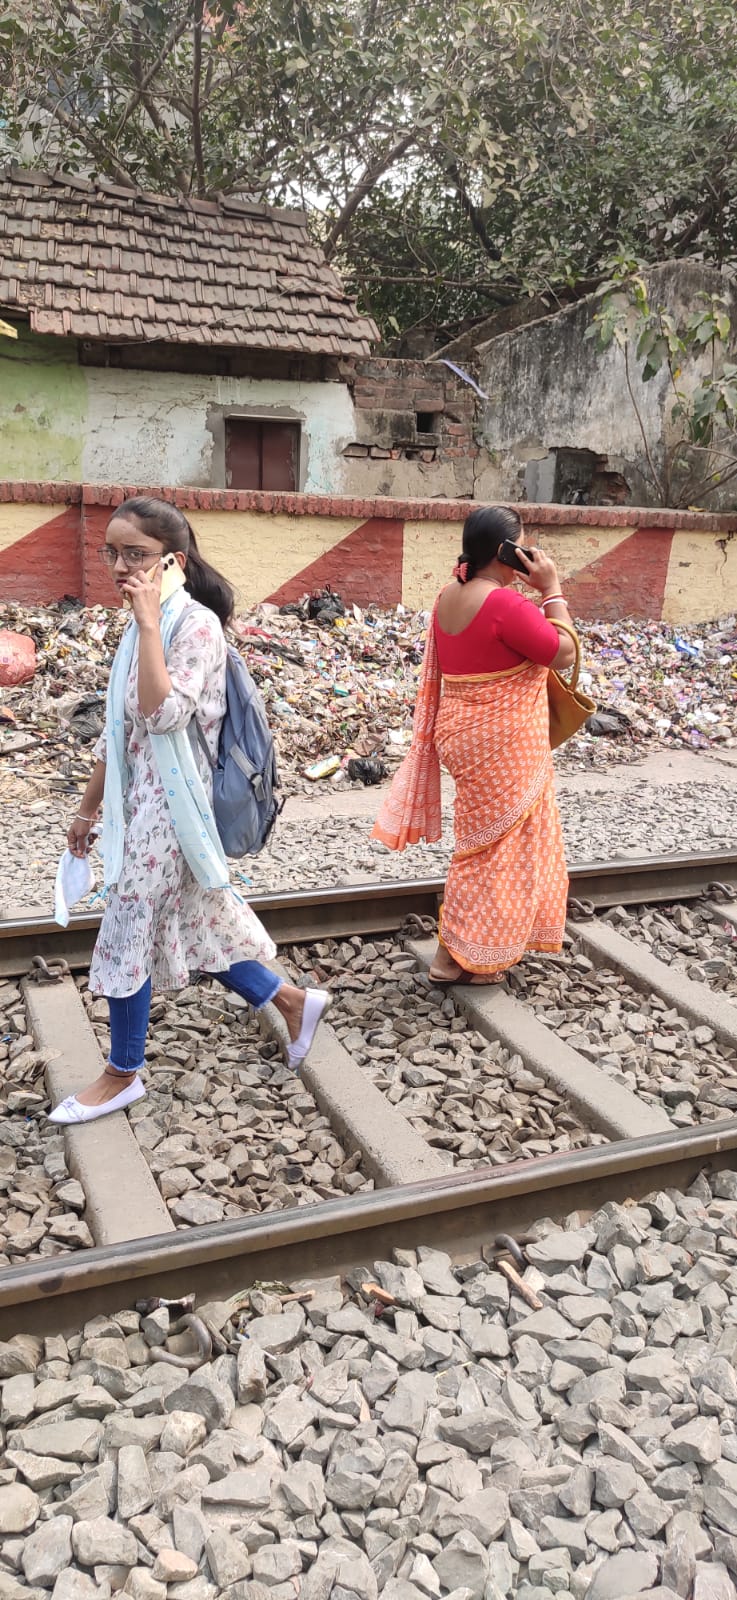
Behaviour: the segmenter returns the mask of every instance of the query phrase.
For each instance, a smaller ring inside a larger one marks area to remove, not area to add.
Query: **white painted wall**
[[[341,449],[355,437],[353,407],[347,386],[337,383],[305,383],[87,367],[83,369],[88,393],[86,438],[82,455],[82,481],[224,488],[207,422],[211,407],[262,409],[265,415],[283,413],[301,421],[303,432],[302,488],[305,492],[338,493],[342,490],[346,465]]]

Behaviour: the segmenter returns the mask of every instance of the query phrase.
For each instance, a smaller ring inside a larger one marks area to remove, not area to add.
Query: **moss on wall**
[[[0,338],[0,477],[11,480],[81,481],[82,455],[87,423],[87,387],[84,374],[78,365],[76,341],[37,336],[25,329],[19,329],[18,339]]]

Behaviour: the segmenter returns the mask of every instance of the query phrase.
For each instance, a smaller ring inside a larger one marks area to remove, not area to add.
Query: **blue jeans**
[[[122,1073],[130,1073],[140,1070],[144,1063],[145,1047],[151,1004],[151,982],[149,978],[135,994],[122,998],[108,997],[111,1042],[109,1066]],[[245,998],[256,1011],[273,999],[282,985],[282,979],[257,961],[247,960],[233,964],[226,972],[209,974],[226,987]]]

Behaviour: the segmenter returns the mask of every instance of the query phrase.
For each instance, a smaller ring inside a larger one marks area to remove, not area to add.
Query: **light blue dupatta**
[[[229,887],[229,870],[217,830],[211,804],[197,768],[188,732],[184,729],[174,733],[149,734],[155,758],[179,845],[196,880],[206,889]],[[125,744],[125,693],[138,635],[137,623],[131,618],[114,658],[108,687],[106,707],[106,770],[104,794],[104,820],[101,847],[104,866],[106,892],[116,886],[123,866],[125,829],[124,796],[127,785],[127,762]],[[177,621],[188,600],[180,589],[166,601],[161,609],[161,635],[165,656]]]

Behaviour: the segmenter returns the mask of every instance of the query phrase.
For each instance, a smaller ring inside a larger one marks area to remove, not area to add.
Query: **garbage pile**
[[[584,743],[598,742],[623,746],[644,745],[700,750],[737,746],[737,616],[717,622],[674,626],[661,622],[623,621],[605,624],[594,622],[580,625],[583,667],[579,684],[597,701],[597,716],[588,720]]]
[[[409,746],[413,710],[429,613],[348,606],[329,592],[283,608],[266,603],[238,616],[233,633],[264,696],[279,751],[282,779],[287,793],[306,792],[323,782],[347,786],[377,784],[391,774]],[[583,732],[557,755],[566,768],[600,768],[638,758],[656,747],[704,749],[737,746],[737,618],[677,628],[662,622],[587,623],[581,626],[583,668],[580,685],[597,701],[597,712]],[[0,628],[33,642],[37,665],[30,681],[0,689],[0,796],[25,800],[49,791],[77,792],[89,773],[91,746],[103,726],[105,689],[111,661],[127,619],[125,612],[66,601],[47,607],[0,606]]]
[[[429,615],[424,612],[413,614],[400,605],[391,611],[344,606],[340,598],[326,591],[301,605],[278,608],[267,603],[236,620],[235,630],[249,667],[264,697],[279,751],[284,777],[290,788],[306,787],[326,778],[336,783],[373,785],[382,781],[406,752],[410,741],[412,716]]]
[[[128,616],[121,611],[102,607],[84,608],[75,600],[66,600],[49,607],[24,607],[15,603],[0,606],[0,627],[35,646],[36,660],[33,677],[14,688],[0,677],[0,795],[5,801],[39,799],[48,792],[76,793],[86,784],[91,764],[90,748],[104,726],[105,694],[110,666]]]

